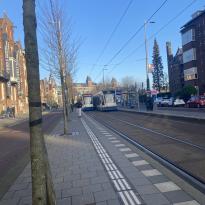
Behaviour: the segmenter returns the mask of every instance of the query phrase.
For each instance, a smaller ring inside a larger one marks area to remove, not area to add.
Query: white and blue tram
[[[99,92],[93,96],[93,104],[95,109],[101,111],[113,111],[117,110],[117,106],[116,99],[115,90],[103,90]]]
[[[90,111],[94,110],[93,102],[93,98],[92,94],[83,94],[82,97],[82,110],[85,111]]]

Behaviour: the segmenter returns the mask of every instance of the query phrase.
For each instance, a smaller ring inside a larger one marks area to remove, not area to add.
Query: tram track
[[[133,123],[133,119],[128,119],[134,117],[131,115],[125,116],[124,112],[101,113],[97,112],[87,114],[92,118],[104,125],[125,139],[130,142],[143,151],[173,171],[182,178],[189,182],[191,185],[195,187],[202,192],[205,193],[205,173],[203,172],[205,164],[205,156],[204,158],[205,150],[205,138],[204,140],[204,144],[199,145],[198,143],[194,143],[190,140],[180,139],[178,132],[176,137],[165,133],[155,129],[149,128],[144,121],[145,126],[142,125],[142,123]],[[201,162],[201,169],[198,169],[200,165]],[[141,117],[136,114],[137,117]]]

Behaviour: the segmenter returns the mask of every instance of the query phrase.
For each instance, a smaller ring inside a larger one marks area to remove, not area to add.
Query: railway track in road
[[[173,171],[178,175],[187,181],[202,192],[205,193],[205,136],[204,138],[205,128],[200,124],[195,124],[187,122],[178,123],[173,120],[164,119],[160,121],[160,125],[155,124],[161,118],[140,115],[131,113],[119,112],[93,112],[88,114],[91,117],[104,125],[148,154]],[[173,126],[176,129],[172,130]],[[176,122],[177,126],[175,127]]]

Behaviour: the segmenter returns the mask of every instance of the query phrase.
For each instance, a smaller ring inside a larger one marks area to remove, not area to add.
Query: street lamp
[[[108,65],[104,65],[103,70],[103,87],[105,87],[104,78],[104,71],[109,69],[104,68]]]
[[[146,21],[144,23],[144,32],[145,46],[146,60],[146,77],[147,91],[151,90],[150,89],[150,82],[149,78],[148,65],[148,51],[147,38],[146,34],[147,26],[148,23],[152,23],[150,24],[156,23],[153,21],[148,21],[150,22]]]

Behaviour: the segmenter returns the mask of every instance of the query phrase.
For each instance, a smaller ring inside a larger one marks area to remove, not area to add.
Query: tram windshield
[[[84,97],[84,102],[85,106],[87,104],[92,104],[92,97],[90,96],[86,97]]]
[[[105,99],[106,103],[114,103],[114,94],[105,94]]]

